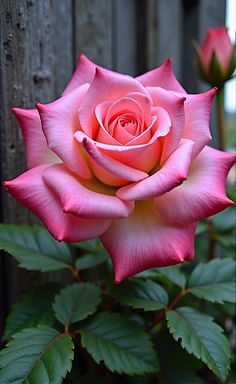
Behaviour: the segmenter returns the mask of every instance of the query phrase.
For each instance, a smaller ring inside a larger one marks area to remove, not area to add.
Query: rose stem
[[[146,331],[148,331],[155,327],[158,323],[165,319],[165,316],[166,312],[171,311],[185,295],[189,292],[188,289],[183,289],[174,299],[170,304],[170,305],[165,308],[163,312],[157,314],[155,318],[149,323],[147,325],[145,328]]]

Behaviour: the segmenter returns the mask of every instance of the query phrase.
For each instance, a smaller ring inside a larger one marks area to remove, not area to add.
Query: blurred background
[[[21,132],[11,112],[11,107],[33,108],[36,101],[46,103],[58,97],[67,83],[75,67],[79,54],[83,53],[98,64],[114,70],[135,76],[162,64],[168,56],[172,58],[176,76],[189,93],[208,91],[209,86],[200,81],[195,68],[195,52],[191,40],[202,41],[207,29],[228,24],[232,40],[235,36],[235,0],[56,0],[1,0],[0,55],[0,129],[1,139],[0,156],[1,180],[11,179],[20,173],[25,169],[24,149]],[[0,260],[0,321],[1,325],[11,305],[22,290],[39,282],[42,276],[36,273],[29,273],[17,268],[13,259],[5,255]],[[10,197],[1,188],[1,204],[0,221],[8,223],[33,223],[37,220],[25,209]],[[227,88],[225,104],[227,115],[227,148],[233,148],[236,141],[234,128],[235,122],[235,80]],[[211,127],[213,138],[212,145],[217,147],[218,141],[216,126],[215,110],[213,108]],[[48,279],[54,279],[49,274]]]
[[[234,75],[234,78],[227,82],[225,88],[225,102],[226,124],[226,141],[228,148],[235,150],[236,142],[236,79]],[[236,35],[236,1],[232,0],[226,0],[226,26],[228,30],[229,35],[232,42],[235,43]]]

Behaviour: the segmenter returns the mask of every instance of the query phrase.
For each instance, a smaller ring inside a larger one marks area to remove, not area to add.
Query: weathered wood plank
[[[183,18],[184,22],[182,26],[182,50],[181,54],[182,58],[181,68],[182,74],[182,81],[185,88],[189,93],[194,93],[198,92],[199,79],[196,68],[195,57],[195,50],[193,44],[193,40],[198,41],[199,37],[199,3],[195,0],[183,0]]]
[[[148,67],[152,68],[162,64],[168,56],[172,58],[174,70],[177,77],[181,82],[182,78],[181,63],[182,41],[182,25],[183,21],[182,16],[182,4],[181,0],[174,0],[170,1],[162,0],[148,0],[147,4],[148,8],[148,18],[147,22],[148,36],[147,42],[148,46]]]
[[[138,48],[137,41],[137,23],[136,12],[137,0],[117,0],[112,2],[112,46],[113,64],[113,68],[117,71],[123,73],[127,73],[135,77],[137,70],[137,52]]]
[[[25,170],[23,139],[20,130],[11,112],[13,106],[28,108],[34,107],[35,101],[47,102],[58,96],[66,83],[72,71],[73,61],[73,45],[72,1],[54,0],[1,0],[1,43],[0,48],[1,62],[0,118],[1,140],[1,180],[10,179]],[[4,311],[7,311],[11,303],[22,289],[26,288],[37,282],[39,278],[38,274],[30,273],[17,269],[11,258],[7,257],[2,263],[2,284],[7,292],[2,298]],[[32,215],[13,199],[8,196],[6,192],[2,190],[1,201],[2,205],[1,220],[5,222],[24,223],[31,223],[35,221]]]
[[[112,68],[113,65],[112,60],[112,0],[75,0],[75,11],[74,15],[75,25],[75,42],[76,56],[78,57],[81,52],[88,56],[91,60],[100,65],[105,67]]]

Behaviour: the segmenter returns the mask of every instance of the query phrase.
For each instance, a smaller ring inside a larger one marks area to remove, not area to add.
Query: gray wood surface
[[[54,99],[59,96],[72,73],[79,54],[83,53],[100,65],[126,73],[136,75],[163,63],[167,56],[172,56],[176,76],[181,80],[188,91],[193,92],[206,90],[206,86],[199,82],[194,67],[194,52],[191,39],[202,39],[208,27],[223,25],[225,16],[225,0],[0,0],[0,15],[1,19],[0,34],[0,135],[1,139],[0,152],[1,163],[0,164],[1,180],[13,178],[25,169],[24,150],[21,132],[11,112],[11,107],[32,108],[37,100],[44,103]],[[17,269],[11,258],[3,256],[0,260],[0,323],[18,294],[39,280],[39,275]],[[36,219],[1,189],[1,207],[0,218],[2,222],[23,223],[33,223]],[[214,141],[216,144],[216,136],[214,132]]]
[[[113,32],[112,15],[112,0],[75,0],[75,8],[74,12],[75,24],[75,51],[77,58],[81,52],[86,55],[93,61],[102,66],[112,68],[112,36]]]
[[[1,40],[0,57],[1,73],[0,78],[1,86],[0,93],[1,161],[1,180],[11,179],[25,170],[24,150],[21,132],[11,110],[13,106],[24,108],[33,108],[36,101],[47,102],[59,96],[73,69],[73,14],[70,1],[59,0],[27,1],[1,0]],[[0,258],[1,266],[0,276],[1,302],[1,316],[3,317],[20,292],[38,282],[40,278],[39,274],[26,272],[16,267],[11,257],[4,256]],[[32,223],[36,220],[29,212],[8,195],[5,191],[1,188],[1,221],[15,223]]]

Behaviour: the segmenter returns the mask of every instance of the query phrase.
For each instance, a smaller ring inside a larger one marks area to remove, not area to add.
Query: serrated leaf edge
[[[232,356],[230,352],[229,355],[227,355],[229,362],[227,367],[226,368],[226,375],[224,379],[222,378],[221,374],[218,369],[218,368],[214,362],[214,365],[218,373],[220,374],[217,375],[216,373],[205,359],[199,356],[199,354],[195,354],[192,352],[188,350],[189,349],[186,346],[188,345],[183,343],[183,340],[181,336],[177,336],[174,330],[170,328],[170,323],[168,317],[168,312],[177,312],[177,310],[167,311],[166,314],[167,326],[170,332],[173,335],[174,339],[178,342],[180,339],[180,343],[183,349],[184,349],[190,354],[196,357],[207,365],[208,368],[212,371],[224,382],[226,381],[228,373],[229,373],[230,365],[230,360]],[[219,325],[215,323],[213,317],[212,317],[208,315],[204,315],[209,317],[209,321],[210,319],[219,327],[221,334],[223,334],[224,336],[223,330]],[[209,356],[209,353],[207,349],[207,353]],[[181,314],[179,315],[181,316],[185,319]],[[199,338],[197,334],[198,340]]]
[[[68,336],[71,342],[72,346],[72,351],[70,359],[70,366],[63,376],[61,378],[65,378],[68,372],[70,372],[72,367],[72,363],[74,358],[74,344],[72,339],[70,335],[66,333],[60,333],[57,331],[58,333],[49,343],[46,348],[42,351],[38,357],[28,373],[22,379],[22,384],[25,381],[42,357],[47,351],[57,338],[65,336]],[[25,333],[29,330],[39,329],[43,329],[44,328],[56,331],[56,330],[50,327],[44,326],[36,326],[38,327],[31,328],[27,328],[13,335],[12,336],[11,340],[7,343],[5,348],[2,351],[9,347],[13,340],[17,340],[17,335]]]

